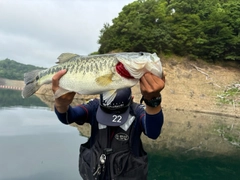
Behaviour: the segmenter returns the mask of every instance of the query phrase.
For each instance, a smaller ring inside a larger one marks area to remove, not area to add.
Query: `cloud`
[[[7,58],[12,59],[25,64],[30,64],[47,67],[54,65],[59,55],[64,52],[69,52],[86,55],[90,53],[98,50],[99,46],[97,43],[100,33],[104,23],[111,23],[113,18],[117,17],[123,6],[135,1],[133,0],[40,0],[0,0],[0,60]]]

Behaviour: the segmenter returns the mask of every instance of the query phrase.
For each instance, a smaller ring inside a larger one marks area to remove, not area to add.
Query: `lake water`
[[[81,179],[78,172],[78,162],[79,148],[80,144],[86,142],[87,138],[81,135],[77,128],[61,124],[56,117],[55,114],[47,104],[35,96],[23,100],[20,95],[20,91],[0,90],[0,180],[72,180]],[[208,179],[215,180],[224,179],[235,180],[240,179],[240,133],[239,118],[223,117],[206,114],[199,114],[165,110],[165,121],[162,134],[156,142],[143,137],[144,144],[149,155],[149,180],[172,179],[190,179],[194,180],[199,179]]]

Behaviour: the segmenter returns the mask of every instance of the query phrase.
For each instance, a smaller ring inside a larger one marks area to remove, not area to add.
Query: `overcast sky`
[[[24,64],[30,64],[43,67],[50,67],[54,65],[59,55],[64,52],[69,52],[83,55],[87,55],[98,50],[99,46],[97,42],[100,34],[100,31],[103,27],[104,23],[108,23],[112,24],[112,19],[118,16],[124,6],[134,1],[135,0],[0,0],[0,61],[8,58]]]

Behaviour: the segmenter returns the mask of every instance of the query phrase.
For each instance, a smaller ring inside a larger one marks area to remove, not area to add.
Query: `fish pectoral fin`
[[[112,82],[112,80],[113,74],[108,74],[101,76],[97,78],[95,79],[97,80],[95,80],[98,85],[102,86],[106,86]]]
[[[107,105],[111,104],[111,103],[115,98],[117,94],[116,90],[111,90],[109,91],[103,92],[103,99]]]
[[[56,99],[63,95],[68,93],[71,92],[71,91],[64,89],[60,87],[59,86],[59,90],[58,88],[54,95],[55,100]]]
[[[61,64],[68,61],[74,57],[79,56],[77,54],[69,53],[63,53],[57,58],[59,61],[55,63],[60,64]]]

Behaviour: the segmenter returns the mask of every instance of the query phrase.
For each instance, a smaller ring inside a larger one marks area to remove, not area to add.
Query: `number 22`
[[[113,119],[112,122],[121,123],[122,116],[120,115],[113,115]]]

